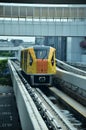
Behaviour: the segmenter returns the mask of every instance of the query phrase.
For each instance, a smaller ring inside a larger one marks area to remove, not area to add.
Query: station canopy
[[[61,4],[56,5],[52,4],[54,5],[46,4],[20,4],[4,3],[0,3],[0,18],[18,18],[33,19],[86,19],[86,5],[82,4],[83,5],[78,4],[72,5],[68,4],[70,5],[64,4],[65,5]]]

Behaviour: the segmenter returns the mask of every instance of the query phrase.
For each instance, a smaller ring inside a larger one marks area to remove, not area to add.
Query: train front
[[[55,55],[55,49],[51,47],[47,46],[41,46],[37,47],[37,46],[33,48],[34,50],[35,55],[34,60],[35,71],[33,75],[31,77],[32,85],[46,85],[51,86],[52,82],[52,78],[54,74],[55,76],[56,70]]]

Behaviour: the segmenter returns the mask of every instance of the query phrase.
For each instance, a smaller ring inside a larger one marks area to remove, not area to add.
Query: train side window
[[[53,53],[51,61],[52,67],[54,64],[54,53]]]
[[[21,63],[20,64],[22,68],[23,62],[23,51],[21,51]]]
[[[30,67],[32,65],[33,61],[32,57],[29,51],[30,60],[29,61]]]
[[[24,68],[26,71],[27,67],[27,51],[24,51]]]
[[[27,51],[25,51],[25,60],[27,60]]]

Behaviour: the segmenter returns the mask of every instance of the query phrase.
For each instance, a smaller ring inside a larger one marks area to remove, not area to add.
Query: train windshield
[[[36,48],[34,49],[35,53],[37,59],[48,59],[49,49],[50,48],[43,49],[45,48],[41,49],[43,48],[38,49],[40,48]]]

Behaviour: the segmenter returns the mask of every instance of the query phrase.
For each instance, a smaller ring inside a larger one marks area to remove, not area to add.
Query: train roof
[[[31,49],[31,48],[38,49],[50,49],[51,48],[56,49],[54,47],[42,45],[36,45],[34,46],[33,46],[26,48],[22,49],[24,50]]]
[[[38,45],[37,45],[32,48],[37,49],[43,48],[44,49],[49,49],[50,47],[50,46]]]

